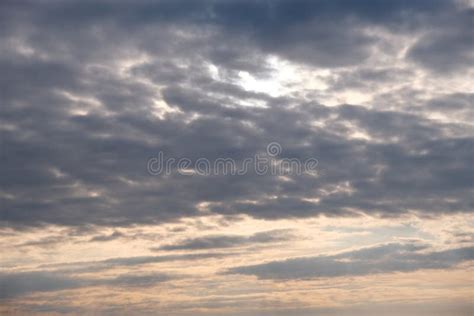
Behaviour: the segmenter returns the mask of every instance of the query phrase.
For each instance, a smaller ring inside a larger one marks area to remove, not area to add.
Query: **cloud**
[[[120,238],[124,236],[124,234],[118,231],[114,231],[114,232],[108,235],[97,235],[91,238],[90,241],[93,242],[101,242],[115,240]]]
[[[55,291],[80,287],[82,282],[73,278],[63,276],[48,272],[40,271],[38,272],[3,273],[0,274],[0,299],[4,299],[11,298],[35,292],[44,292]]]
[[[48,264],[42,265],[38,268],[45,269],[53,269],[56,271],[63,273],[83,273],[96,272],[121,267],[130,267],[143,265],[147,264],[167,262],[178,261],[185,261],[204,260],[214,258],[222,258],[231,255],[226,253],[202,253],[198,254],[167,255],[155,256],[146,256],[124,257],[113,258],[95,261],[83,261],[64,263]]]
[[[147,273],[145,274],[123,274],[113,278],[102,279],[100,280],[90,281],[90,284],[94,285],[103,286],[103,285],[117,287],[150,287],[155,285],[159,283],[177,279],[179,277],[161,273]]]
[[[9,299],[37,292],[48,292],[96,286],[131,287],[147,287],[173,279],[173,277],[167,274],[155,273],[141,274],[125,274],[114,277],[95,279],[69,276],[59,273],[43,271],[31,271],[33,272],[0,273],[0,299]]]
[[[277,280],[327,278],[349,276],[362,276],[382,273],[403,272],[409,272],[424,269],[447,269],[465,261],[474,260],[474,247],[468,247],[439,251],[426,252],[426,246],[413,244],[402,244],[392,243],[343,253],[336,255],[311,257],[293,258],[282,261],[275,261],[254,265],[235,267],[226,271],[227,274],[235,274],[254,275],[261,279],[273,279]]]
[[[403,301],[421,287],[412,281],[406,292],[383,293],[390,287],[400,285],[398,278],[386,278],[369,295],[363,277],[355,294],[352,288],[340,287],[337,278],[445,268],[441,274],[433,270],[432,290],[417,298],[419,309],[391,307],[368,310],[351,308],[349,313],[378,314],[391,308],[408,314],[432,314],[434,309],[425,300],[445,295],[463,300],[470,287],[458,279],[470,272],[456,266],[473,260],[472,233],[467,222],[462,227],[453,227],[474,211],[472,149],[474,145],[472,89],[469,85],[473,74],[473,5],[464,0],[385,1],[385,0],[67,1],[38,3],[34,1],[0,1],[0,227],[6,248],[20,247],[2,260],[6,267],[0,274],[0,298],[12,306],[11,314],[30,303],[38,313],[66,312],[118,314],[132,305],[134,311],[163,314],[228,312],[231,314],[344,314],[346,310],[307,310],[319,302],[343,306],[355,300],[369,304],[374,301]],[[165,158],[233,158],[238,164],[263,152],[269,143],[278,142],[283,148],[278,158],[318,159],[317,173],[281,177],[251,171],[242,176],[151,175],[147,171],[147,160],[163,151]],[[309,241],[298,241],[297,229],[313,238],[327,237],[321,247],[352,247],[354,235],[340,227],[318,236],[310,230],[344,217],[372,218],[358,233],[364,243],[385,243],[396,238],[433,238],[433,244],[453,247],[442,251],[417,243],[394,243],[331,254],[308,254]],[[241,274],[275,280],[325,279],[315,281],[323,286],[308,291],[299,282],[290,282],[289,289],[274,291],[266,282],[247,285]],[[123,241],[122,254],[128,247],[155,253],[132,257],[105,258],[115,254],[113,248],[104,248]],[[179,279],[172,284],[172,295],[162,295],[161,290],[140,297],[137,289]],[[159,265],[178,271],[196,265],[192,279],[180,281],[187,276],[149,271]],[[87,297],[52,292],[90,287],[111,287]],[[284,253],[291,253],[292,259],[273,261],[277,246],[298,242]],[[104,299],[112,288],[120,289],[120,301]],[[269,229],[253,235],[238,229],[249,223],[257,225],[249,231]],[[445,220],[451,222],[443,233],[431,226]],[[32,293],[47,293],[18,303],[15,299]],[[262,260],[258,265],[249,251],[258,247]],[[379,218],[390,218],[395,224],[377,226]],[[277,227],[297,228],[293,231],[269,230]],[[212,275],[215,270],[226,269],[222,275]],[[327,283],[338,283],[327,292]]]
[[[386,2],[374,0],[352,5],[344,1],[255,2],[239,1],[188,3],[164,1],[154,4],[141,2],[131,7],[126,3],[92,5],[87,2],[51,3],[47,5],[3,3],[1,13],[3,40],[0,49],[3,101],[0,111],[2,130],[1,206],[0,219],[4,227],[38,227],[49,224],[77,227],[91,225],[115,227],[146,223],[153,224],[202,215],[199,205],[209,203],[207,211],[225,215],[247,214],[253,217],[269,219],[367,214],[393,217],[413,212],[431,215],[473,211],[471,164],[472,126],[459,123],[459,118],[468,114],[468,92],[446,92],[444,96],[427,94],[423,106],[415,108],[407,86],[395,91],[405,108],[385,104],[326,106],[313,97],[347,89],[367,89],[375,82],[388,89],[425,68],[407,69],[414,62],[432,70],[438,64],[453,71],[470,61],[465,35],[470,33],[466,22],[472,11],[460,5],[444,1]],[[173,174],[167,177],[149,175],[146,170],[146,160],[161,151],[168,157],[206,158],[212,161],[220,157],[228,157],[240,162],[262,151],[274,140],[283,146],[282,158],[319,159],[320,176],[290,176],[286,180],[268,175],[261,176],[251,172],[241,177],[190,177]],[[294,92],[294,86],[282,84],[283,93],[279,97],[242,88],[241,70],[258,80],[276,80],[286,67],[269,63],[272,58],[297,65],[308,82],[317,76],[328,88],[301,87]],[[447,120],[436,120],[429,116],[434,108]],[[439,99],[449,104],[440,112]],[[95,241],[119,236],[95,236]],[[390,40],[391,36],[402,39],[400,45]],[[401,62],[399,57],[407,48],[409,52]],[[440,18],[447,27],[435,25]]]
[[[133,115],[112,119],[104,117],[58,117],[58,121],[71,122],[67,132],[62,124],[36,125],[25,121],[22,134],[32,127],[37,136],[33,139],[19,138],[21,133],[6,133],[3,145],[9,154],[4,163],[2,182],[8,188],[3,192],[14,198],[4,198],[2,220],[11,224],[38,225],[43,222],[67,225],[95,224],[100,225],[128,225],[132,223],[160,222],[198,214],[197,205],[204,201],[212,202],[211,211],[223,214],[243,213],[263,218],[303,217],[325,214],[349,214],[355,211],[395,215],[411,210],[433,213],[471,211],[469,144],[473,143],[471,137],[449,137],[450,126],[421,118],[415,115],[394,112],[369,110],[356,106],[342,106],[336,109],[314,105],[300,108],[236,109],[234,113],[241,113],[241,118],[223,120],[219,112],[211,112],[213,116],[199,118],[186,125],[181,125],[185,117],[171,115],[165,120],[152,121]],[[152,177],[146,173],[146,159],[161,149],[167,156],[196,158],[201,155],[212,161],[220,157],[232,157],[238,161],[253,155],[275,139],[281,143],[285,157],[305,158],[316,157],[323,172],[321,177],[293,176],[289,183],[270,175],[260,176],[250,173],[242,177],[187,177],[173,174],[164,182],[161,177]],[[372,141],[353,140],[349,138],[353,130],[360,130],[372,137]],[[297,120],[300,124],[280,129],[272,123],[284,119]],[[147,139],[160,139],[157,144],[148,144],[133,134],[148,135]],[[325,120],[325,128],[313,128],[313,120]],[[320,199],[319,203],[307,202],[308,199]],[[275,200],[265,198],[274,195],[281,196]],[[293,143],[299,139],[306,139],[305,143]],[[131,136],[120,135],[127,129]],[[348,185],[348,192],[339,188]],[[254,200],[258,204],[241,202]],[[111,133],[105,139],[102,133]],[[243,125],[244,120],[253,125]],[[33,189],[40,184],[41,190]]]
[[[429,32],[421,37],[415,45],[408,51],[408,56],[425,67],[436,72],[448,72],[461,71],[470,66],[474,63],[474,35],[471,30],[474,17],[474,10],[472,9],[460,10],[453,15],[444,16],[440,17],[440,23]]]
[[[167,255],[159,256],[144,256],[113,258],[97,261],[89,261],[47,264],[36,267],[39,270],[15,272],[0,272],[0,299],[10,299],[36,292],[48,292],[96,286],[125,287],[147,287],[152,286],[158,283],[177,279],[183,277],[174,274],[150,272],[138,273],[134,271],[112,277],[83,277],[79,274],[84,273],[88,274],[120,267],[135,267],[148,264],[165,262],[180,261],[187,261],[204,260],[212,258],[221,258],[229,255],[222,253],[205,253],[203,254]]]
[[[63,236],[49,236],[37,240],[33,240],[21,243],[16,246],[20,247],[50,247],[66,241],[66,238]]]
[[[194,238],[191,238],[172,244],[160,246],[155,250],[196,250],[207,249],[228,248],[252,245],[256,245],[263,244],[287,241],[294,237],[288,233],[288,230],[273,230],[253,234],[249,236],[233,235],[212,235]]]

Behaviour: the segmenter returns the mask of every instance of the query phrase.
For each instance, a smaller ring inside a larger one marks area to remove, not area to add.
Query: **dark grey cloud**
[[[180,114],[170,115],[164,120],[143,118],[132,115],[115,118],[97,117],[76,118],[60,117],[57,122],[46,126],[28,122],[16,122],[21,130],[33,129],[35,138],[24,137],[15,132],[5,132],[3,147],[8,154],[3,161],[2,176],[4,191],[12,198],[4,198],[2,219],[12,224],[36,225],[42,222],[70,225],[90,224],[109,225],[125,225],[134,222],[157,222],[197,214],[196,204],[203,201],[217,202],[212,211],[225,214],[243,213],[268,218],[350,213],[350,208],[362,211],[398,214],[410,209],[433,212],[471,211],[471,184],[469,151],[473,138],[454,138],[444,135],[452,126],[423,119],[415,115],[369,110],[354,105],[331,109],[317,105],[303,106],[299,108],[235,109],[231,120],[222,120],[226,115],[221,107],[214,111],[198,105],[194,109],[208,114],[185,125]],[[160,149],[169,157],[207,158],[212,161],[219,157],[228,157],[241,160],[263,150],[269,142],[278,140],[284,148],[283,156],[301,158],[317,157],[324,175],[316,179],[309,176],[293,177],[294,182],[282,182],[276,177],[251,174],[241,177],[192,177],[173,175],[167,178],[149,176],[146,172],[146,160]],[[349,123],[368,133],[376,142],[348,139],[352,132],[344,123]],[[346,182],[353,188],[352,193],[336,192],[329,195],[325,193]],[[272,122],[292,120],[300,123],[281,129]],[[327,128],[315,128],[311,126],[312,120],[326,120]],[[306,202],[302,198],[320,198],[320,204]],[[247,204],[241,200],[259,200],[259,205]],[[266,200],[265,196],[282,195],[276,200]],[[128,138],[123,132],[130,131]]]
[[[439,17],[438,25],[434,27],[431,31],[421,37],[415,45],[408,51],[408,56],[425,67],[436,72],[448,72],[461,71],[472,66],[474,62],[474,34],[472,30],[474,26],[474,9],[470,8],[465,10],[459,11],[453,15],[443,16]]]
[[[143,274],[123,274],[113,278],[101,279],[89,282],[92,285],[104,286],[103,285],[116,287],[140,287],[140,288],[153,286],[159,283],[177,279],[179,276],[173,276],[168,274],[160,273],[147,273]]]
[[[148,287],[159,283],[177,279],[184,276],[174,275],[163,273],[139,273],[131,272],[112,277],[100,277],[80,276],[84,273],[88,274],[122,267],[137,267],[143,265],[157,263],[177,261],[191,261],[212,259],[216,259],[231,255],[223,253],[204,253],[202,254],[168,255],[156,256],[145,256],[114,258],[98,261],[92,261],[74,262],[50,264],[39,266],[37,270],[22,272],[12,272],[4,271],[0,273],[0,299],[9,299],[37,292],[48,292],[97,286],[122,287]]]
[[[131,287],[147,287],[177,278],[167,274],[156,273],[142,274],[125,274],[114,277],[95,279],[70,276],[59,273],[44,271],[32,271],[30,272],[20,272],[8,273],[4,272],[0,273],[0,300],[9,299],[37,292],[48,292],[87,287],[96,286]]]
[[[93,242],[101,242],[115,240],[123,237],[124,235],[124,234],[118,231],[114,231],[114,232],[108,235],[97,235],[91,238],[90,241]]]
[[[82,283],[78,280],[48,272],[21,272],[19,273],[0,273],[0,299],[7,299],[35,292],[45,292],[62,290],[80,287]]]
[[[370,56],[371,49],[378,39],[365,32],[364,28],[380,26],[403,31],[419,29],[423,23],[431,25],[438,16],[447,10],[452,11],[452,4],[441,1],[416,1],[412,2],[398,1],[389,3],[377,0],[363,1],[356,4],[346,1],[304,1],[275,1],[270,3],[263,1],[230,1],[216,4],[213,8],[213,20],[233,35],[239,38],[242,34],[264,52],[277,54],[299,62],[303,62],[324,67],[334,67],[357,64]]]
[[[377,86],[384,86],[403,81],[407,76],[411,74],[411,70],[386,67],[381,69],[364,68],[356,69],[345,69],[341,71],[335,71],[332,75],[329,81],[330,86],[330,90],[336,93],[346,89],[356,89],[366,91],[369,93]]]
[[[50,247],[63,242],[67,241],[67,238],[66,238],[62,236],[50,236],[42,238],[35,240],[28,241],[17,245],[19,247]]]
[[[426,210],[432,212],[467,211],[471,209],[469,149],[472,144],[472,138],[455,138],[443,136],[451,127],[412,115],[393,112],[371,111],[361,107],[351,106],[330,109],[316,105],[293,109],[278,108],[260,109],[234,109],[243,119],[221,120],[221,109],[183,126],[180,115],[170,116],[165,120],[153,120],[132,116],[109,119],[99,116],[93,119],[102,123],[96,126],[111,135],[105,138],[86,121],[93,118],[79,118],[69,126],[66,134],[55,134],[47,129],[62,131],[63,126],[33,126],[37,136],[32,139],[20,137],[17,133],[6,133],[3,146],[8,154],[2,168],[4,191],[15,198],[4,198],[2,218],[13,224],[34,224],[45,222],[72,225],[87,223],[102,225],[160,221],[197,214],[196,204],[202,201],[218,202],[211,210],[225,214],[235,214],[241,212],[260,217],[310,216],[322,213],[330,214],[347,213],[345,209],[354,208],[367,212],[400,213],[407,209]],[[324,174],[317,179],[308,176],[294,177],[294,182],[282,182],[276,177],[251,174],[241,177],[191,177],[172,175],[162,182],[162,177],[151,177],[146,172],[146,159],[161,150],[169,157],[209,158],[230,157],[238,160],[251,157],[273,140],[278,140],[284,148],[283,156],[300,158],[317,157]],[[349,122],[373,137],[378,143],[346,139],[352,132],[343,124]],[[323,192],[346,182],[353,188],[352,194],[341,192],[328,195]],[[147,144],[144,139],[124,139],[120,132],[129,129],[130,135],[141,134],[157,144]],[[280,129],[271,122],[290,119],[300,124]],[[327,128],[316,129],[310,125],[312,120],[326,120]],[[96,196],[76,196],[81,189],[100,193]],[[320,204],[305,202],[302,198],[321,198]],[[265,196],[286,194],[277,200],[265,200]],[[240,200],[260,200],[259,205],[246,204]],[[244,121],[253,123],[258,129],[245,125]],[[63,174],[58,177],[55,173],[56,168]],[[439,196],[440,191],[449,199]],[[71,120],[64,117],[64,124]],[[206,108],[194,107],[198,111]]]
[[[438,113],[448,115],[452,118],[461,122],[468,123],[470,117],[474,116],[474,107],[472,106],[474,98],[474,93],[454,93],[452,94],[443,95],[434,99],[429,100],[425,106],[433,113]]]
[[[226,273],[237,274],[254,275],[262,279],[305,279],[371,275],[380,273],[409,272],[424,269],[447,269],[466,261],[474,260],[474,247],[468,247],[439,251],[428,252],[426,246],[414,244],[402,244],[392,243],[343,253],[335,255],[311,257],[293,258],[281,261],[276,261],[254,265],[230,268]]]
[[[128,3],[53,2],[41,5],[31,2],[2,2],[1,19],[3,40],[0,46],[0,63],[2,99],[0,122],[2,128],[0,219],[4,226],[27,227],[55,224],[71,226],[96,225],[119,227],[139,223],[160,223],[203,214],[197,207],[199,203],[210,202],[210,212],[228,215],[248,214],[260,218],[310,217],[322,214],[336,216],[364,213],[394,216],[414,211],[426,214],[471,212],[473,208],[471,153],[473,142],[472,127],[427,119],[423,111],[398,112],[380,107],[369,109],[354,104],[330,108],[304,98],[304,93],[275,97],[259,92],[246,91],[237,83],[238,71],[244,70],[259,78],[272,76],[272,67],[264,61],[269,54],[314,67],[337,68],[342,77],[332,82],[335,90],[354,85],[359,79],[369,82],[397,80],[405,74],[389,69],[374,71],[360,66],[385,40],[365,31],[373,27],[403,35],[422,34],[406,58],[430,67],[450,54],[431,48],[459,33],[462,39],[452,40],[453,62],[442,64],[454,70],[470,60],[462,57],[469,50],[463,41],[470,34],[466,18],[472,13],[467,9],[448,1],[366,1],[355,3],[343,1],[207,2],[198,3],[162,1],[156,3],[140,2],[132,6]],[[177,175],[152,177],[146,171],[146,160],[161,150],[169,157],[208,158],[228,157],[240,161],[264,150],[271,141],[278,141],[283,147],[282,157],[319,159],[320,176],[290,176],[288,181],[268,175],[190,177]],[[470,108],[468,94],[447,100],[448,106]],[[158,116],[153,115],[160,101],[178,111]],[[365,132],[371,139],[353,139],[354,129]],[[208,64],[218,65],[220,81],[209,71]],[[244,107],[242,101],[261,102],[263,107]],[[143,58],[143,62],[126,68],[125,63]],[[446,115],[463,116],[470,110],[451,113],[446,109]],[[425,109],[439,107],[434,101],[425,105]],[[118,236],[96,236],[96,241]],[[440,18],[447,27],[435,25]]]
[[[428,304],[421,304],[420,302],[412,303],[398,303],[400,302],[386,303],[358,304],[348,307],[341,307],[329,308],[325,307],[307,308],[303,307],[299,308],[293,308],[283,307],[276,309],[272,309],[258,310],[252,309],[252,305],[247,300],[244,308],[242,301],[236,300],[227,303],[236,307],[237,311],[226,314],[230,316],[337,316],[399,316],[400,314],[408,316],[468,316],[472,315],[472,304],[459,302],[447,302],[443,301],[431,302]],[[251,303],[262,306],[264,299],[260,297]],[[276,302],[267,299],[264,303],[270,306],[275,306]],[[209,305],[213,306],[220,306],[216,301],[215,305],[203,303],[195,305],[208,307]],[[207,315],[205,312],[194,315]]]
[[[218,259],[232,255],[233,254],[215,252],[215,253],[186,254],[174,255],[145,256],[125,257],[113,258],[97,261],[84,261],[64,263],[48,264],[37,267],[43,269],[52,269],[55,271],[62,273],[88,273],[102,271],[120,267],[131,267],[149,264],[178,261],[190,261],[212,259]]]
[[[200,250],[205,249],[228,248],[243,246],[264,244],[287,241],[293,238],[293,237],[288,230],[274,230],[270,231],[260,232],[249,236],[233,235],[211,235],[194,238],[189,238],[173,244],[165,245],[156,248],[156,250]]]

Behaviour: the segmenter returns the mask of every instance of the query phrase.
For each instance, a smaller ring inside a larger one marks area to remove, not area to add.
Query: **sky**
[[[290,0],[62,1],[8,1],[0,1],[0,247],[0,315],[74,315],[371,316],[466,316],[474,314],[474,170],[472,163],[474,156],[474,2],[466,0],[360,0]]]

